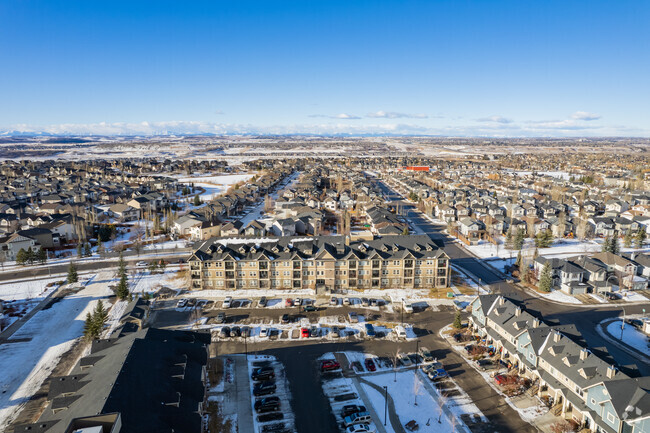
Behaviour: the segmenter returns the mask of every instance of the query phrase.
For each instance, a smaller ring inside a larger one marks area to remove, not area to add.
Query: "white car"
[[[372,433],[376,431],[369,426],[370,425],[364,424],[358,424],[350,426],[344,431],[347,433]]]
[[[404,303],[403,306],[405,312],[408,313],[413,313],[413,308],[412,304],[408,304]]]
[[[180,299],[177,303],[177,307],[180,308],[184,308],[187,304],[188,300],[186,299]]]
[[[230,296],[229,296],[225,298],[223,302],[223,308],[230,308],[231,306],[232,301],[232,297]]]
[[[350,299],[346,297],[345,299],[344,297],[343,304],[346,305],[350,305]]]
[[[269,333],[269,328],[267,327],[260,327],[260,335],[259,333],[260,338],[264,338],[268,337]]]
[[[399,325],[397,325],[394,329],[395,334],[397,338],[404,339],[408,338],[407,337],[407,334],[405,329],[403,326]]]
[[[137,267],[146,267],[149,265],[146,262],[142,261],[141,261],[136,264]]]

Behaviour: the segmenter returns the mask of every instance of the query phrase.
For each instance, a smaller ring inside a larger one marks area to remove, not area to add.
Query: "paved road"
[[[444,233],[445,226],[434,224],[417,211],[414,205],[407,201],[381,181],[378,182],[389,200],[399,204],[405,216],[415,225],[435,241],[442,245],[446,253],[451,257],[452,264],[472,274],[491,290],[495,293],[503,294],[521,301],[528,310],[541,314],[545,321],[554,321],[560,323],[574,323],[591,349],[595,349],[604,347],[618,365],[636,365],[641,375],[650,375],[650,358],[642,356],[634,356],[608,341],[596,332],[595,325],[604,319],[623,315],[623,307],[627,314],[640,314],[644,308],[649,308],[648,303],[621,304],[603,307],[591,307],[561,304],[531,295],[516,285],[507,282],[504,275],[481,260],[473,256],[459,245],[456,240]]]

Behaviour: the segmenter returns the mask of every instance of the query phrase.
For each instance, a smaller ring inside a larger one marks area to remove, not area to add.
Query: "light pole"
[[[481,280],[482,282],[481,278],[478,278],[478,282],[476,294],[477,294],[478,297],[480,292]]]
[[[623,318],[621,326],[621,336],[620,338],[622,341],[623,337],[623,333],[625,325],[625,320],[626,314],[625,309],[626,308],[622,307],[623,311]]]
[[[404,325],[404,314],[405,300],[406,299],[402,298],[401,315],[401,322],[402,328]]]
[[[384,425],[386,425],[386,415],[388,412],[388,387],[386,386],[384,386]]]
[[[247,336],[248,330],[244,333],[245,351],[245,358],[247,362],[248,360],[247,341]]]

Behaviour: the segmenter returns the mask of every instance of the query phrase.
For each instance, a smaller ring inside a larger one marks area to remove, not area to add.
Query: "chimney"
[[[580,350],[580,360],[584,361],[585,360],[586,360],[589,354],[590,353],[588,349],[584,348]]]
[[[520,307],[516,307],[515,310],[515,316],[518,317],[521,315],[521,309]]]
[[[502,296],[500,296],[499,299],[499,305],[502,306],[505,304],[505,298]]]
[[[350,236],[348,235],[346,235],[344,239],[345,239],[345,245],[349,246],[350,244]]]
[[[557,343],[558,342],[559,342],[561,338],[561,334],[560,333],[556,331],[554,334],[553,339],[553,341]]]
[[[616,373],[616,368],[613,366],[615,365],[611,365],[607,367],[607,376],[609,379],[613,379]]]
[[[538,328],[540,326],[540,322],[539,319],[535,318],[534,317],[533,324],[533,328]]]

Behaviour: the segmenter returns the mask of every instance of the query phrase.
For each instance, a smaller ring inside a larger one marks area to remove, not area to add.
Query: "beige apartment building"
[[[449,256],[426,235],[408,235],[404,236],[388,236],[368,241],[351,241],[343,236],[256,238],[213,238],[202,243],[189,259],[191,278],[191,288],[195,290],[208,289],[236,290],[251,289],[314,289],[318,290],[406,288],[449,288],[450,272]]]

